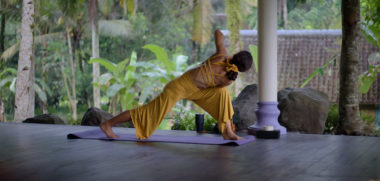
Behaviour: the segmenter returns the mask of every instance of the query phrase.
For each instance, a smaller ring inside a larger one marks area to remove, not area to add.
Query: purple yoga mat
[[[198,144],[221,145],[235,145],[239,146],[245,144],[254,140],[256,138],[253,136],[244,136],[242,140],[224,140],[221,136],[217,137],[195,136],[191,136],[157,135],[153,135],[149,138],[144,140],[138,140],[134,134],[116,133],[121,137],[115,139],[106,137],[106,135],[102,132],[100,128],[97,129],[84,131],[75,133],[71,133],[67,135],[67,139],[79,139],[77,138],[85,139],[89,139],[112,140],[126,141],[145,142],[160,142],[179,143]]]

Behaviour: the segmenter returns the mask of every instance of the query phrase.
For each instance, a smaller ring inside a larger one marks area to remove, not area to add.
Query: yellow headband
[[[232,59],[228,58],[226,64],[226,72],[232,71],[237,72],[238,72],[238,68],[235,64],[231,64],[230,61]]]

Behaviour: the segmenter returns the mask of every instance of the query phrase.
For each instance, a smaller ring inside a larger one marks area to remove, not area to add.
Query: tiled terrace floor
[[[20,124],[0,123],[0,181],[15,180],[68,180],[72,181],[97,180],[192,180],[196,181],[205,180],[229,180],[233,181],[248,180],[256,180],[265,181],[269,180],[336,181],[359,181],[380,180],[380,137],[361,137],[288,133],[277,140],[265,140],[259,139],[242,146],[225,146],[167,143],[142,143],[122,141],[84,140],[80,139],[69,140],[65,137],[69,133],[90,129],[94,127],[60,125]],[[164,131],[158,130],[155,134],[206,136],[218,136],[216,135],[198,135],[194,132],[176,131]],[[116,132],[133,133],[135,129],[115,128]]]

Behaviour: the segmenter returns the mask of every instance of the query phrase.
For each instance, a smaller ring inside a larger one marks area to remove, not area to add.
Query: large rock
[[[84,115],[81,121],[81,125],[92,126],[99,126],[100,124],[101,123],[106,121],[112,118],[113,116],[113,115],[109,113],[98,108],[94,107],[95,108],[89,108]]]
[[[258,92],[258,88],[256,84],[252,84],[247,86],[240,92],[240,93],[236,99],[232,101],[233,106],[235,114],[234,113],[233,120],[234,124],[235,122],[236,130],[238,131],[247,129],[250,126],[255,123],[256,123],[256,116],[255,112],[257,105],[258,98],[257,94]]]
[[[41,114],[43,115],[39,115],[32,118],[27,118],[27,119],[22,122],[24,123],[33,123],[50,124],[65,124],[65,122],[59,117],[55,115],[51,114]]]
[[[81,125],[92,126],[99,126],[100,124],[101,123],[106,121],[114,117],[113,115],[109,113],[98,108],[94,107],[95,108],[89,108],[84,115],[81,121]],[[115,125],[117,127],[128,127],[128,124],[124,123],[119,124]],[[129,124],[131,128],[132,126],[131,121]]]
[[[288,131],[295,131],[303,133],[321,134],[324,130],[329,108],[328,96],[324,93],[310,88],[287,88],[278,92],[278,99],[280,112],[279,120],[280,124],[286,127]]]

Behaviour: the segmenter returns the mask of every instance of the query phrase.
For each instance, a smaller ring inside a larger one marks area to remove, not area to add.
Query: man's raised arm
[[[227,54],[224,44],[224,36],[220,30],[216,30],[214,35],[215,41],[216,50],[216,54],[221,54],[225,55]]]

